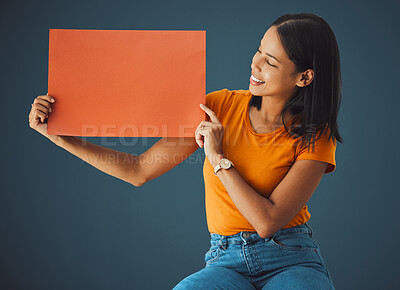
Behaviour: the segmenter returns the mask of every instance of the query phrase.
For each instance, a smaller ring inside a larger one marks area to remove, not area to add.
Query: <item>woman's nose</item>
[[[257,70],[259,73],[261,70],[258,64],[258,60],[257,57],[254,57],[254,58],[251,65],[252,70]]]
[[[259,72],[261,71],[258,65],[257,65],[253,63],[251,65],[251,69]]]

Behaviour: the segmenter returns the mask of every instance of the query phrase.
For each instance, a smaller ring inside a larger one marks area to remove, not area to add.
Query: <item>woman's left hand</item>
[[[211,122],[205,121],[200,122],[195,132],[196,141],[199,146],[204,148],[205,153],[212,165],[215,166],[217,155],[222,155],[222,145],[224,130],[224,128],[214,112],[206,106],[200,103],[201,110],[202,109],[207,113],[211,120]]]

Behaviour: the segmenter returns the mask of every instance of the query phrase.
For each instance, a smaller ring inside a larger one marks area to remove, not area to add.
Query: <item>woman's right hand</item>
[[[50,112],[52,112],[51,105],[55,100],[51,96],[47,95],[41,95],[34,99],[34,101],[31,106],[31,110],[29,116],[29,123],[30,127],[50,139],[52,135],[47,135],[47,119]]]

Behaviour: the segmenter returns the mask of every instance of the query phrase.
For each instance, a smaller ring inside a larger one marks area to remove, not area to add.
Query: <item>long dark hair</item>
[[[314,144],[316,132],[320,132],[318,138],[326,133],[329,127],[330,132],[328,140],[343,142],[338,130],[337,117],[341,101],[341,91],[342,87],[339,52],[337,42],[334,33],[326,21],[319,16],[309,13],[285,14],[274,21],[270,26],[275,26],[284,49],[289,58],[295,65],[294,75],[311,68],[314,72],[314,77],[311,83],[304,87],[299,87],[284,106],[281,113],[282,122],[286,131],[296,138],[301,137],[301,146],[306,145],[310,150],[310,143]],[[249,105],[261,110],[262,97],[252,95]],[[286,111],[292,112],[295,116],[289,130],[284,121],[284,116]]]

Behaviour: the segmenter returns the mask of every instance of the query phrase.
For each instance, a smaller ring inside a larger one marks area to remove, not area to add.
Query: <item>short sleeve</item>
[[[332,139],[329,139],[329,133],[330,131],[328,127],[326,134],[322,135],[315,141],[314,146],[310,144],[309,152],[305,145],[300,149],[300,142],[296,150],[296,160],[315,160],[329,163],[324,173],[329,173],[334,171],[336,167],[335,155],[337,142],[333,142]]]

